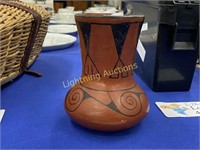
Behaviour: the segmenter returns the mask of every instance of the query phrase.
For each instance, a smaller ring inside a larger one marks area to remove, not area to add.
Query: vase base
[[[110,124],[94,123],[88,122],[87,124],[83,123],[85,124],[81,124],[80,122],[74,121],[72,118],[72,120],[74,123],[79,125],[84,128],[95,131],[106,132],[116,132],[126,130],[133,128],[141,123],[141,120],[130,125],[124,120],[122,120],[118,122]]]

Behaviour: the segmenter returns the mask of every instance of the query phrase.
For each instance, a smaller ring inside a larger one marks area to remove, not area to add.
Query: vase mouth
[[[140,15],[135,14],[129,15],[125,15],[121,16],[121,15],[118,16],[110,14],[93,13],[87,13],[83,14],[79,14],[75,15],[75,19],[77,23],[80,22],[96,23],[99,24],[113,24],[127,22],[134,23],[138,22],[142,23],[143,22],[145,17],[143,16],[145,15],[142,15],[138,14]]]
[[[121,15],[114,15],[111,13],[85,13],[81,14],[76,14],[75,17],[79,17],[94,18],[144,18],[144,15],[140,14],[135,14]]]

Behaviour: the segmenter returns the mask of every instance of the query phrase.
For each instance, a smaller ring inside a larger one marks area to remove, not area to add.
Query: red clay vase
[[[132,127],[141,121],[146,115],[149,109],[149,104],[145,93],[135,82],[133,78],[134,60],[138,38],[140,33],[141,27],[144,20],[144,16],[116,16],[92,14],[83,14],[75,16],[78,29],[78,33],[80,38],[80,42],[82,58],[82,76],[75,86],[70,89],[65,99],[65,105],[66,111],[72,120],[85,127],[88,128],[101,131],[117,131],[127,129]]]

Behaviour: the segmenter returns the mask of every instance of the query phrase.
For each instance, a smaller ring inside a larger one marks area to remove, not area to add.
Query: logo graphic
[[[159,107],[166,109],[170,109],[174,111],[179,114],[186,115],[188,115],[184,112],[189,109],[184,107],[179,107],[182,106],[177,104],[172,103],[172,104],[167,105],[163,105]]]

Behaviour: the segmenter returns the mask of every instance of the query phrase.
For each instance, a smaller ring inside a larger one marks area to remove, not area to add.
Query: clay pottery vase
[[[116,16],[93,14],[82,14],[80,15],[76,15],[75,18],[77,24],[79,37],[80,37],[80,43],[82,58],[82,75],[77,83],[69,91],[66,96],[64,105],[67,113],[71,118],[74,121],[87,128],[102,131],[117,131],[127,129],[139,123],[146,115],[149,109],[149,104],[145,93],[135,82],[133,78],[134,60],[138,38],[140,33],[141,27],[144,20],[144,16]]]

